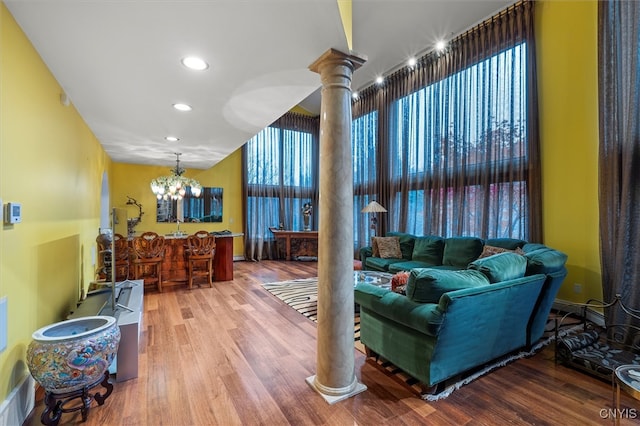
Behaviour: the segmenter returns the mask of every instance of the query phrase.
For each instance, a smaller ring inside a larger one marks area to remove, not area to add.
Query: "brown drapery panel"
[[[601,1],[599,5],[598,49],[599,53],[599,114],[600,142],[599,149],[600,235],[603,297],[606,302],[612,301],[618,293],[625,305],[640,310],[640,214],[638,210],[640,203],[640,70],[638,66],[640,51],[640,3],[633,1]],[[622,311],[618,304],[604,311],[608,330],[616,330],[613,325],[619,324],[640,326],[640,324]],[[633,344],[630,336],[618,336]]]
[[[245,201],[243,207],[244,216],[245,256],[247,260],[276,259],[278,254],[274,238],[268,227],[278,227],[281,222],[286,229],[302,229],[302,219],[301,208],[307,201],[316,207],[318,198],[318,150],[319,118],[294,113],[287,113],[246,143],[242,149],[242,186]],[[317,230],[317,209],[314,208],[311,222]]]
[[[381,234],[388,230],[400,230],[416,234],[457,235],[473,235],[483,237],[510,237],[542,241],[542,211],[534,27],[534,2],[524,1],[516,4],[452,40],[444,52],[433,51],[418,59],[416,67],[404,67],[387,77],[383,85],[373,85],[362,91],[354,102],[354,188],[356,208],[363,206],[373,197],[390,211],[381,215]],[[369,238],[366,218],[358,217],[356,211],[356,248]],[[362,154],[363,145],[369,149],[369,155]],[[363,138],[362,129],[368,131]]]

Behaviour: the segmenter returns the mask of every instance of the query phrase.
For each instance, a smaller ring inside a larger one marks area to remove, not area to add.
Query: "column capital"
[[[359,54],[353,51],[349,53],[345,53],[339,50],[332,48],[330,48],[317,59],[309,67],[310,70],[317,73],[321,73],[321,68],[328,63],[345,62],[352,68],[352,72],[361,67],[366,61],[367,57]]]

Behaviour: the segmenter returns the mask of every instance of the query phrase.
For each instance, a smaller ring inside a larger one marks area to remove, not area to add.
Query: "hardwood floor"
[[[305,378],[316,373],[316,325],[262,289],[260,283],[317,276],[317,264],[306,262],[263,261],[259,262],[235,262],[235,280],[215,283],[213,288],[196,286],[190,291],[185,287],[167,288],[164,293],[146,293],[138,378],[114,384],[114,391],[102,407],[93,404],[86,423],[82,423],[80,413],[63,414],[60,424],[111,425],[364,425],[406,424],[454,425],[589,425],[612,424],[612,390],[609,384],[553,362],[553,344],[531,358],[522,359],[490,373],[456,391],[446,399],[434,402],[423,401],[410,388],[391,378],[356,350],[356,373],[368,391],[330,406],[306,384]],[[637,423],[640,416],[640,403],[625,394],[621,403],[628,418],[622,418],[622,425]],[[39,425],[43,407],[41,397],[25,425]]]

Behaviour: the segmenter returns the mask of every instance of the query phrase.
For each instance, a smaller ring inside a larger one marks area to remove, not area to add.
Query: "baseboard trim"
[[[583,315],[582,307],[578,304],[564,300],[556,299],[553,305],[553,308],[562,312],[571,313],[579,315]],[[604,326],[605,324],[604,315],[600,312],[597,311],[591,308],[587,308],[586,312],[587,320],[591,321],[599,326]]]
[[[244,261],[245,259],[246,258],[242,255],[238,256],[233,256],[233,260],[234,262],[237,261]]]
[[[31,375],[27,375],[11,392],[4,401],[0,405],[0,425],[22,425],[34,408],[35,404],[35,382]]]

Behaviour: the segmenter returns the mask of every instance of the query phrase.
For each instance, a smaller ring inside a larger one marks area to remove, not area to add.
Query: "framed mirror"
[[[222,222],[223,204],[223,188],[219,188],[207,187],[203,188],[200,196],[196,197],[192,195],[189,187],[187,187],[185,197],[181,200],[157,200],[157,222],[174,223],[178,220],[189,223],[208,222]]]

